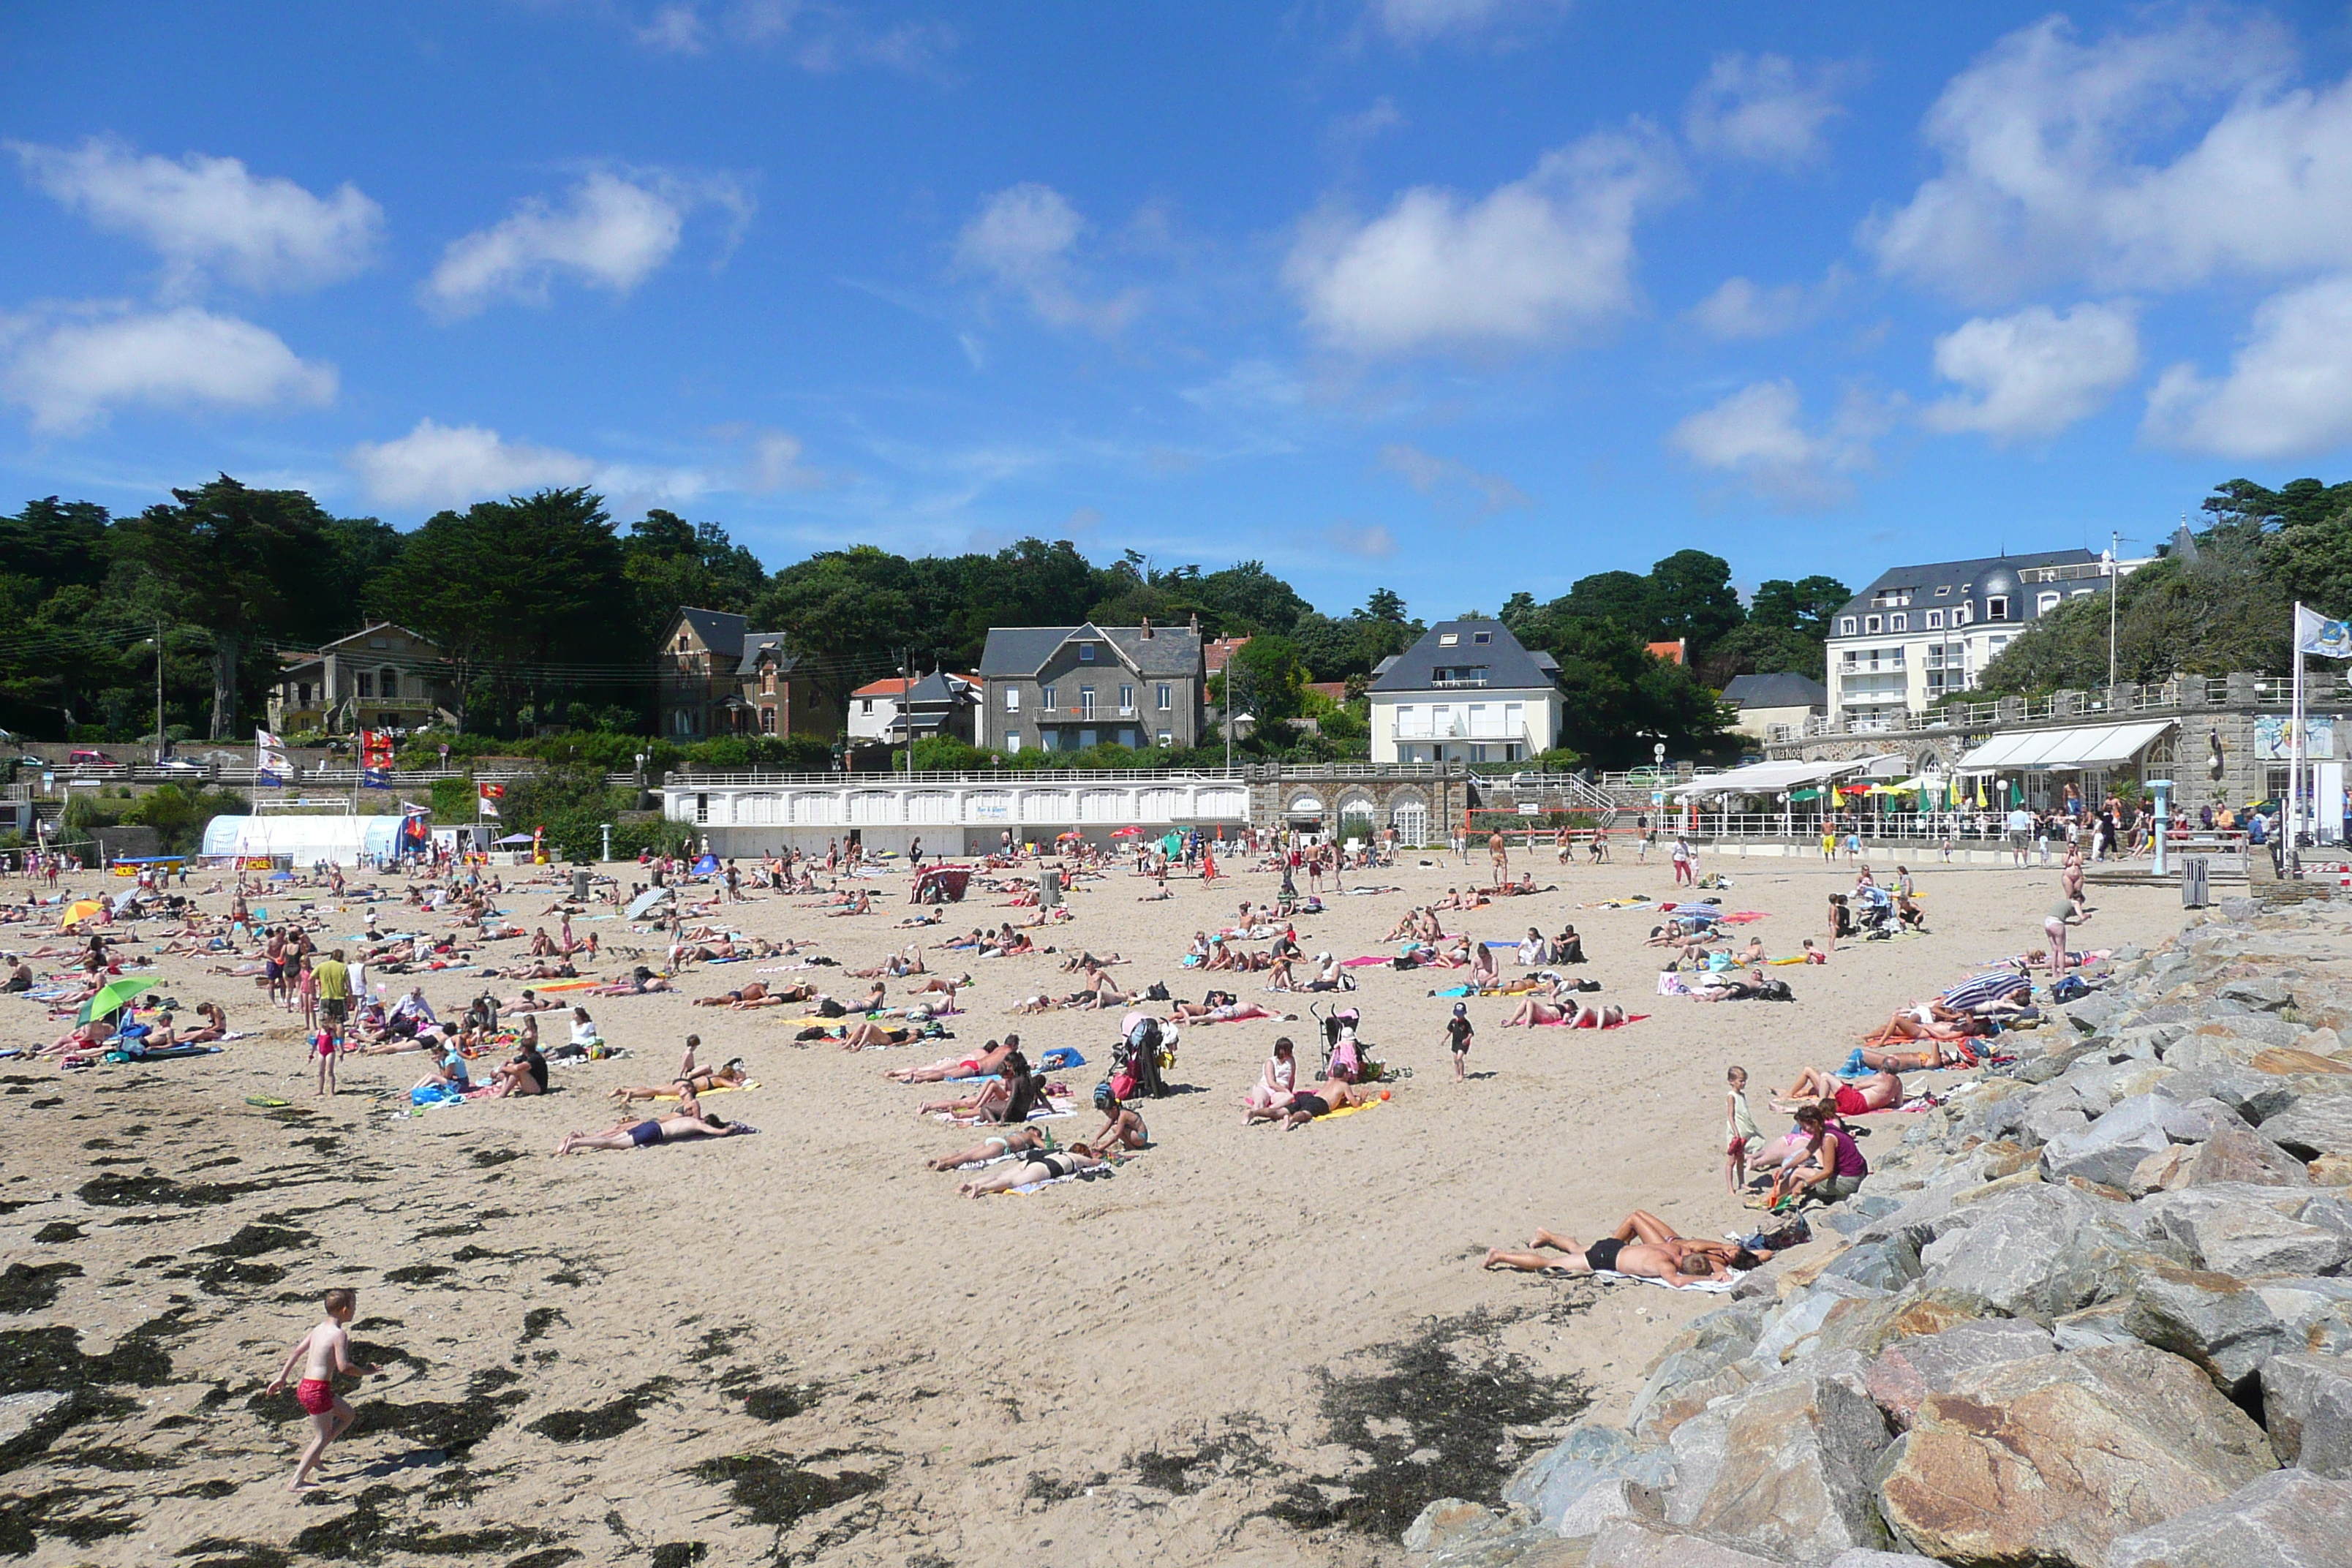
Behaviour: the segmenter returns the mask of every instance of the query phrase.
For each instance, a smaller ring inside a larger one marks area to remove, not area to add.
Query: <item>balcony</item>
[[[1483,675],[1473,677],[1448,677],[1433,679],[1428,683],[1432,689],[1482,689],[1489,684],[1488,679]]]

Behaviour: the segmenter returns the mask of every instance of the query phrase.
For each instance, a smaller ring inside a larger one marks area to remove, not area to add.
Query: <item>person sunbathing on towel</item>
[[[1846,1082],[1822,1068],[1804,1068],[1794,1084],[1772,1102],[1778,1110],[1793,1110],[1825,1100],[1833,1101],[1839,1117],[1853,1117],[1884,1110],[1901,1103],[1905,1097],[1903,1084],[1897,1074],[1882,1067],[1874,1076],[1857,1084]]]
[[[938,1172],[950,1171],[964,1165],[983,1163],[1007,1154],[1018,1154],[1052,1147],[1050,1136],[1045,1129],[1032,1125],[1023,1125],[989,1136],[974,1146],[925,1161],[927,1168]]]
[[[640,966],[630,975],[619,977],[610,983],[592,988],[589,994],[598,995],[634,995],[675,989],[667,978],[655,974],[647,968]]]
[[[558,1010],[564,1005],[553,999],[541,996],[532,989],[525,987],[518,997],[499,1003],[500,1011],[525,1014]]]
[[[1518,1026],[1558,1026],[1583,1028],[1611,1028],[1623,1023],[1626,1016],[1623,1007],[1613,1005],[1593,1007],[1576,1002],[1562,1004],[1532,994],[1524,999],[1518,1008],[1502,1023],[1504,1027]]]
[[[769,989],[764,982],[752,981],[739,988],[712,996],[694,999],[690,1005],[697,1006],[738,1006],[746,1003],[758,1004],[768,998]]]
[[[1014,1096],[1015,1078],[1009,1061],[1005,1069],[986,1082],[977,1094],[968,1099],[923,1103],[917,1113],[925,1115],[941,1112],[991,1121],[1026,1121],[1026,1111],[1017,1120],[1007,1115]]]
[[[1313,1091],[1294,1094],[1287,1102],[1279,1103],[1264,1110],[1250,1110],[1244,1121],[1281,1121],[1286,1131],[1292,1131],[1318,1118],[1343,1109],[1370,1104],[1385,1097],[1387,1091],[1359,1090],[1335,1079],[1320,1081]]]
[[[753,1130],[739,1122],[731,1122],[698,1110],[694,1114],[682,1110],[643,1121],[624,1120],[601,1134],[567,1133],[554,1152],[558,1156],[590,1150],[617,1150],[639,1148],[700,1138],[722,1138],[749,1132]]]
[[[1019,1050],[1020,1036],[1009,1035],[1002,1044],[992,1039],[981,1053],[970,1057],[944,1058],[923,1067],[901,1067],[885,1070],[884,1077],[903,1083],[926,1083],[979,1079],[995,1076]]]
[[[1977,1051],[1964,1040],[1948,1040],[1937,1038],[1931,1049],[1914,1052],[1901,1052],[1869,1044],[1856,1048],[1852,1060],[1872,1068],[1895,1072],[1940,1070],[1948,1068],[1973,1068],[1979,1062]]]
[[[679,1094],[682,1089],[695,1093],[707,1092],[722,1088],[741,1089],[751,1081],[748,1069],[741,1058],[733,1058],[721,1067],[689,1066],[679,1078],[661,1086],[644,1085],[615,1087],[608,1097],[621,1103],[655,1100]]]
[[[868,1019],[861,1019],[853,1024],[843,1025],[838,1037],[831,1037],[831,1030],[818,1028],[818,1036],[838,1037],[840,1050],[854,1051],[906,1044],[914,1038],[917,1032],[915,1027],[886,1025]]]
[[[1681,1237],[1656,1215],[1637,1209],[1612,1235],[1584,1247],[1573,1238],[1539,1227],[1526,1251],[1490,1248],[1481,1266],[1486,1268],[1577,1275],[1608,1272],[1674,1281],[1731,1279],[1731,1268],[1748,1269],[1761,1265],[1769,1257],[1721,1243],[1690,1241]]]
[[[1075,1143],[1063,1152],[1034,1152],[1026,1162],[1011,1162],[989,1174],[960,1184],[959,1194],[972,1197],[1008,1191],[1022,1185],[1055,1180],[1104,1166],[1108,1162],[1084,1143]]]
[[[1213,991],[1206,994],[1202,1004],[1192,1004],[1180,1001],[1173,1004],[1171,1019],[1181,1022],[1219,1023],[1282,1016],[1255,1001],[1237,1001],[1228,993]]]
[[[870,892],[866,889],[859,889],[854,897],[848,900],[845,906],[829,911],[827,918],[837,918],[870,914],[872,910]]]

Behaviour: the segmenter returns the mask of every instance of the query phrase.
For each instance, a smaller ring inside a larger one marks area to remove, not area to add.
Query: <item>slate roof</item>
[[[740,615],[694,607],[680,607],[679,616],[706,647],[716,653],[737,654],[743,648],[747,620]]]
[[[1142,676],[1184,676],[1201,673],[1202,654],[1201,635],[1188,627],[1154,627],[1152,636],[1145,638],[1140,627],[1098,627],[1089,625],[1080,626],[992,628],[984,645],[979,673],[983,679],[1033,677],[1048,663],[1057,649],[1082,631],[1113,645]]]
[[[1748,674],[1735,678],[1723,690],[1724,699],[1736,707],[1769,709],[1804,707],[1826,708],[1829,694],[1824,684],[1795,673]]]
[[[797,665],[797,656],[790,651],[784,633],[779,631],[745,631],[742,637],[739,669],[750,671],[764,648],[773,647],[780,673],[790,673]]]
[[[1874,595],[1889,588],[1908,588],[1913,594],[1909,610],[1947,608],[1962,604],[1972,604],[1977,621],[1984,621],[1986,598],[1996,594],[2012,598],[2011,622],[2023,622],[2034,616],[2032,591],[2021,592],[2017,574],[2026,568],[2093,563],[2101,559],[2096,552],[2078,548],[1969,560],[1901,566],[1884,572],[1836,614],[1840,616],[1871,614]],[[2091,579],[2058,586],[2063,593],[2080,586],[2105,586],[2106,579]]]
[[[1542,689],[1554,686],[1559,666],[1550,654],[1526,649],[1499,621],[1480,620],[1437,622],[1407,652],[1381,662],[1368,690],[1376,693],[1432,690],[1434,668],[1486,667],[1487,688],[1506,689]],[[1444,638],[1451,634],[1455,639],[1455,646],[1445,646]],[[1480,634],[1492,638],[1485,644],[1473,641]]]

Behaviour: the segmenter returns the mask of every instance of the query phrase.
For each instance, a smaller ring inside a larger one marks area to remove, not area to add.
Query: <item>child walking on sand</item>
[[[318,1094],[323,1098],[338,1094],[336,1061],[341,1043],[338,1038],[335,1026],[330,1024],[319,1027],[312,1037],[311,1053],[318,1065]]]
[[[293,1347],[277,1377],[264,1389],[265,1395],[274,1395],[284,1388],[298,1361],[304,1363],[304,1373],[295,1390],[298,1400],[312,1420],[313,1433],[288,1488],[299,1492],[314,1484],[308,1479],[330,1444],[345,1432],[356,1418],[356,1411],[333,1390],[332,1380],[340,1373],[363,1377],[373,1374],[375,1369],[358,1365],[351,1358],[347,1328],[355,1312],[355,1291],[340,1288],[328,1290],[324,1298],[325,1319]]]
[[[1736,1197],[1741,1194],[1749,1148],[1761,1144],[1760,1133],[1753,1119],[1745,1094],[1748,1078],[1744,1067],[1735,1065],[1727,1069],[1726,1173],[1728,1192]]]
[[[1453,1007],[1453,1015],[1445,1027],[1453,1058],[1454,1079],[1465,1081],[1466,1057],[1475,1032],[1466,1015],[1466,1005],[1457,1002]]]

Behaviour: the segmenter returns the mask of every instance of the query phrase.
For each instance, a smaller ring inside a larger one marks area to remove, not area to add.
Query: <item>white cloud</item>
[[[955,31],[942,24],[909,21],[877,28],[852,7],[814,0],[735,0],[709,5],[702,0],[667,0],[630,30],[641,47],[661,53],[699,57],[723,43],[760,51],[782,48],[805,70],[824,74],[859,64],[872,64],[912,73],[932,73],[956,44]]]
[[[1865,225],[1863,238],[1885,269],[1969,300],[2002,300],[2042,284],[2077,280],[2103,289],[2186,288],[2225,274],[2266,277],[2338,267],[2352,224],[2352,79],[2308,90],[2283,85],[2293,54],[2286,34],[2271,19],[2193,10],[2167,26],[2079,44],[2064,17],[2052,17],[2009,35],[1949,84],[1927,116],[1924,132],[1945,165],[1902,209]]]
[[[1078,326],[1107,334],[1120,331],[1141,307],[1142,294],[1131,289],[1108,300],[1087,300],[1079,294],[1074,252],[1087,226],[1067,199],[1049,186],[1033,182],[1013,185],[990,195],[959,234],[954,256],[959,268],[1024,297],[1038,318],[1056,327]]]
[[[1697,151],[1795,168],[1819,155],[1824,149],[1823,130],[1841,111],[1834,91],[1847,71],[1833,66],[1803,70],[1785,56],[1728,53],[1716,56],[1706,80],[1695,90],[1685,114],[1685,133]]]
[[[725,438],[743,442],[746,453],[735,487],[751,494],[820,489],[831,481],[831,475],[803,465],[803,445],[797,437],[784,431],[730,426],[714,432]]]
[[[102,315],[91,308],[72,321],[11,321],[0,341],[14,338],[0,371],[0,394],[29,409],[36,428],[68,433],[98,424],[115,406],[142,404],[177,408],[264,408],[285,404],[325,405],[334,397],[339,378],[331,363],[299,359],[277,335],[251,322],[190,306],[159,312]]]
[[[1435,187],[1416,187],[1399,195],[1387,212],[1365,224],[1328,212],[1306,223],[1285,273],[1303,299],[1310,325],[1330,344],[1365,354],[1403,353],[1429,348],[1507,349],[1573,338],[1631,309],[1634,302],[1633,227],[1639,214],[1678,192],[1680,171],[1654,132],[1638,125],[1631,132],[1597,133],[1545,155],[1528,175],[1471,202]]]
[[[1754,383],[1681,421],[1666,437],[1669,445],[1700,466],[1735,476],[1763,499],[1785,510],[1816,510],[1843,502],[1853,493],[1849,476],[1871,465],[1870,438],[1885,426],[1884,412],[1853,396],[1826,428],[1817,432],[1804,428],[1801,397],[1792,384],[1784,380]]]
[[[163,257],[173,288],[189,288],[208,273],[254,288],[307,288],[331,282],[360,270],[372,259],[383,225],[382,208],[348,182],[322,199],[287,178],[255,176],[240,160],[191,153],[180,160],[140,153],[117,142],[94,138],[73,149],[9,142],[34,184],[104,229],[131,235]]]
[[[371,500],[389,505],[417,507],[463,506],[471,502],[542,488],[584,485],[596,480],[599,468],[593,460],[567,451],[505,440],[496,431],[478,426],[445,426],[426,417],[406,436],[384,443],[359,443],[346,457]]]
[[[1485,474],[1458,460],[1438,457],[1405,443],[1392,443],[1383,446],[1379,455],[1379,466],[1400,476],[1421,494],[1438,500],[1467,490],[1476,514],[1487,515],[1503,510],[1532,506],[1533,499],[1505,477]]]
[[[1941,399],[1922,411],[1922,423],[1939,432],[1981,431],[1999,442],[2053,436],[2096,412],[2138,370],[2140,356],[2135,311],[2128,305],[2084,303],[2063,315],[2038,305],[2002,318],[1976,318],[1936,340],[1933,357],[1937,376],[1964,387],[1971,395]]]
[[[1369,560],[1382,560],[1394,554],[1395,541],[1389,528],[1380,524],[1360,525],[1343,519],[1325,530],[1325,540],[1334,548],[1343,552]]]
[[[2339,274],[2271,298],[2256,309],[2249,339],[2233,357],[2229,375],[2218,382],[2206,379],[2186,362],[2168,369],[2151,393],[2144,428],[2151,437],[2188,450],[2236,458],[2284,458],[2324,456],[2352,446],[2352,275]]]
[[[552,279],[559,274],[625,296],[667,261],[678,247],[686,216],[698,206],[715,204],[731,212],[738,231],[751,211],[751,200],[738,186],[723,179],[685,180],[658,174],[629,177],[597,170],[582,181],[561,208],[539,197],[527,198],[508,219],[452,242],[424,287],[425,299],[439,314],[453,317],[476,313],[499,296],[544,304]]]
[[[1688,319],[1714,337],[1729,340],[1769,338],[1794,331],[1817,320],[1851,279],[1844,267],[1832,264],[1818,288],[1793,283],[1769,287],[1759,286],[1745,277],[1731,277],[1686,313]]]
[[[1518,22],[1540,19],[1565,9],[1565,0],[1370,0],[1366,18],[1394,42],[1408,47],[1443,38],[1466,39]]]

